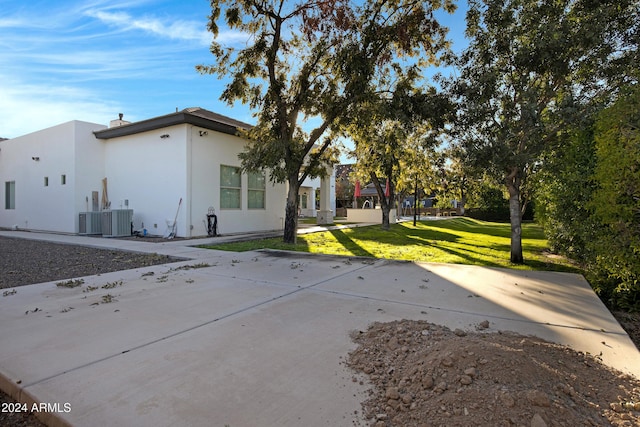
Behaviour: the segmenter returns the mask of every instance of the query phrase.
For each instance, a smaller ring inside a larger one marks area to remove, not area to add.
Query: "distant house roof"
[[[254,126],[198,107],[191,107],[174,113],[120,126],[110,128],[93,132],[97,139],[107,139],[130,135],[181,124],[190,124],[204,128],[232,135],[236,135],[239,129],[249,129]]]
[[[365,186],[361,186],[361,196],[364,197],[369,196],[373,196],[378,197],[377,189],[376,188],[374,183],[370,183]],[[382,186],[383,191],[385,191],[386,184],[386,180],[382,181],[382,179],[380,182]]]

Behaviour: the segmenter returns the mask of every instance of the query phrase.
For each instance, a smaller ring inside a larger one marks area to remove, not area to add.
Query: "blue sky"
[[[248,108],[240,104],[229,107],[218,99],[225,83],[214,76],[202,76],[195,71],[195,65],[212,63],[213,58],[208,49],[213,36],[205,30],[210,8],[208,0],[74,0],[44,1],[0,0],[0,137],[11,138],[72,120],[79,120],[107,124],[123,112],[125,120],[136,121],[166,114],[189,107],[199,106],[250,123],[254,122]],[[460,10],[443,24],[450,26],[454,47],[460,48],[464,29],[464,11]],[[229,43],[244,43],[247,36],[222,29],[219,38]]]

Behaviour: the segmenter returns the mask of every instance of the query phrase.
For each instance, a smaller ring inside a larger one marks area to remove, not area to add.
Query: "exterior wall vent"
[[[110,210],[102,211],[102,233],[103,237],[116,237],[131,236],[131,226],[133,218],[133,210],[129,209],[119,209],[115,210]]]

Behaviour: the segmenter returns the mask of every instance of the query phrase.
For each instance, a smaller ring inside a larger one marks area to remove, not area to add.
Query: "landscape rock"
[[[548,396],[544,392],[537,390],[530,390],[525,394],[530,404],[534,406],[545,407],[550,407],[551,403]]]
[[[386,396],[388,399],[397,400],[400,398],[400,395],[397,387],[389,387],[386,392]]]
[[[540,414],[536,413],[535,414],[532,418],[531,423],[531,427],[548,427],[546,422],[544,420]]]
[[[489,328],[490,326],[490,324],[488,320],[484,320],[477,325],[477,329],[480,330],[484,330]]]
[[[462,375],[460,378],[459,382],[463,385],[468,385],[472,384],[473,380],[471,376],[467,375]]]

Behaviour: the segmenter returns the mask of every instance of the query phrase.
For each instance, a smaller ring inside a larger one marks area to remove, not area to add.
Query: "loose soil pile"
[[[375,427],[400,426],[529,426],[533,427],[558,426],[640,426],[640,380],[605,367],[597,358],[533,337],[527,337],[512,333],[489,331],[489,321],[477,326],[482,332],[451,331],[447,328],[422,321],[401,320],[389,323],[375,323],[368,330],[354,333],[352,337],[359,347],[349,355],[348,365],[357,371],[366,374],[373,387],[369,398],[363,405],[365,417]]]
[[[488,322],[477,326],[484,331],[465,332],[418,321],[403,320],[384,324],[374,323],[368,331],[355,332],[353,338],[359,346],[348,358],[348,364],[372,384],[371,396],[362,406],[369,424],[376,427],[399,426],[525,426],[529,427],[560,426],[640,426],[640,381],[603,366],[596,358],[535,338],[490,330]],[[0,288],[9,289],[28,284],[73,278],[176,261],[165,256],[99,249],[19,239],[0,237]],[[0,413],[0,425],[4,427],[42,427],[32,414]],[[640,316],[621,312],[613,312],[637,345],[640,346]],[[12,401],[4,393],[0,393],[0,404]]]

